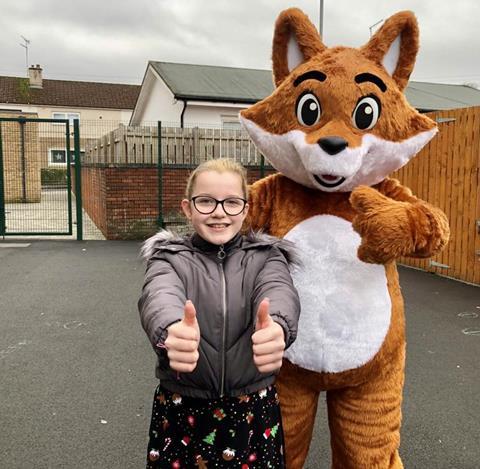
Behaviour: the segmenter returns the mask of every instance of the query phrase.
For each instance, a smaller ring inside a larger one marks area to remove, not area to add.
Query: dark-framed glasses
[[[189,199],[192,201],[195,208],[199,213],[204,214],[210,214],[214,212],[219,204],[221,205],[223,209],[226,214],[232,216],[239,215],[244,209],[247,202],[245,199],[237,197],[230,197],[222,200],[218,200],[212,197],[206,196],[196,196]]]

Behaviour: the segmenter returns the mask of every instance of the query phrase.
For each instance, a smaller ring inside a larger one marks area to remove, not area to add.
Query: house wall
[[[131,116],[132,110],[95,109],[91,108],[61,107],[49,106],[36,106],[24,104],[19,104],[13,105],[0,103],[0,107],[6,110],[10,110],[23,113],[36,113],[38,118],[42,118],[49,119],[53,118],[53,113],[80,113],[80,120],[93,120],[118,121],[128,122]]]
[[[172,123],[179,124],[180,118],[183,107],[183,102],[179,101],[175,102],[173,94],[162,80],[154,78],[153,72],[149,71],[144,83],[139,100],[144,103],[141,113],[137,115],[132,123],[135,125],[142,125],[160,120],[167,123]]]
[[[205,126],[222,127],[222,116],[228,116],[238,119],[238,113],[247,106],[241,107],[237,105],[215,106],[215,104],[207,102],[203,104],[199,104],[189,101],[184,114],[184,126],[207,127]],[[183,106],[183,101],[178,101],[173,104],[173,97],[167,98],[157,86],[152,91],[151,98],[146,105],[146,109],[140,121],[140,125],[146,125],[160,120],[164,126],[173,125],[180,125]]]
[[[240,111],[248,106],[241,106],[236,105],[226,106],[216,106],[212,103],[199,104],[193,103],[189,103],[186,111],[184,115],[184,122],[185,126],[190,126],[190,125],[202,127],[202,124],[209,126],[221,127],[223,122],[222,116],[238,119],[238,114]]]
[[[180,125],[182,112],[184,108],[184,102],[180,100],[175,100],[174,95],[162,79],[149,67],[144,81],[137,106],[137,114],[133,116],[132,125],[146,125],[160,120],[164,126],[175,125]],[[185,126],[213,126],[220,127],[222,124],[222,116],[229,116],[237,119],[239,111],[247,107],[247,105],[232,103],[218,103],[210,101],[188,101],[187,105],[183,118]]]

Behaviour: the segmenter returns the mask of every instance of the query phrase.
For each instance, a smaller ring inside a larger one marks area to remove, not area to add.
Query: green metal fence
[[[141,230],[146,232],[162,227],[181,228],[185,221],[178,209],[188,173],[202,161],[220,157],[230,157],[240,162],[248,169],[250,182],[272,171],[245,132],[239,129],[227,129],[199,124],[182,129],[173,123],[152,122],[130,127],[127,122],[102,120],[58,120],[8,116],[0,118],[0,236],[60,236],[87,240],[114,239],[132,239],[141,235]]]
[[[72,192],[72,172],[76,175],[80,174],[80,159],[79,148],[74,149],[74,141],[78,140],[78,121],[72,128],[71,123],[67,120],[28,118],[13,118],[1,117],[0,122],[0,236],[71,236],[74,231],[74,218],[81,227],[82,210],[73,210],[73,198],[81,208],[81,185],[76,185],[79,189],[77,198]],[[77,239],[82,239],[81,229],[77,234]]]

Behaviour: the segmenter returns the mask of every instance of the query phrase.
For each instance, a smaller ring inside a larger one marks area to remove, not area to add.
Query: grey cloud
[[[237,2],[222,0],[145,0],[128,1],[84,0],[80,2],[71,0],[3,0],[0,21],[0,74],[25,74],[25,54],[19,45],[21,33],[31,40],[30,61],[43,64],[48,78],[87,79],[110,81],[141,82],[148,60],[154,60],[258,68],[270,68],[271,44],[275,20],[280,10],[293,6],[301,7],[316,26],[319,21],[319,1],[303,0],[244,0]],[[344,45],[358,47],[368,41],[370,25],[400,10],[409,9],[414,11],[420,24],[421,48],[414,75],[431,81],[452,80],[468,77],[470,81],[480,81],[480,64],[475,55],[480,48],[480,39],[476,22],[480,14],[480,7],[477,0],[458,0],[454,3],[435,0],[363,0],[324,0],[324,36],[326,45]]]

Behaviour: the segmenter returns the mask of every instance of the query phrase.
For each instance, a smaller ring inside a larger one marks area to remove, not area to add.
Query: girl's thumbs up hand
[[[257,331],[266,328],[271,325],[273,321],[269,314],[269,300],[270,299],[266,298],[261,301],[257,311],[257,317],[255,330]]]
[[[182,321],[186,324],[185,325],[198,328],[198,324],[196,318],[196,312],[195,308],[193,304],[190,300],[187,300],[185,304],[184,311],[184,317]]]
[[[258,370],[262,373],[268,373],[276,370],[280,368],[282,363],[283,354],[285,347],[284,332],[282,327],[272,319],[269,313],[269,301],[266,297],[260,304],[257,311],[257,317],[255,331],[252,336],[253,348],[253,354],[254,362]]]
[[[198,349],[200,338],[200,331],[196,316],[196,311],[192,302],[187,299],[184,309],[184,318],[179,322],[175,323],[168,327],[168,335],[165,341],[165,346],[167,350],[171,368],[176,371],[187,373],[195,370],[199,356]]]

